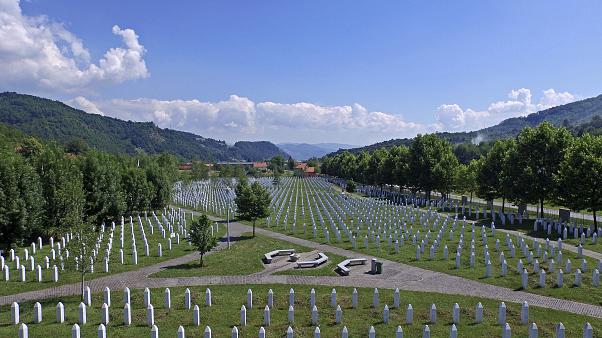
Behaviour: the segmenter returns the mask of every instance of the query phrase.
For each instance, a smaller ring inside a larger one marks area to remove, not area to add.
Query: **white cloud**
[[[299,127],[313,129],[361,129],[370,131],[393,132],[402,132],[407,129],[416,128],[421,127],[417,124],[405,122],[401,117],[392,114],[380,112],[370,112],[364,107],[356,103],[350,106],[321,106],[304,102],[292,104],[285,104],[270,102],[257,103],[257,108],[261,119],[261,123],[266,123],[270,125],[284,127]]]
[[[127,120],[142,121],[152,121],[161,126],[194,132],[203,136],[220,137],[231,140],[269,138],[273,135],[296,136],[302,138],[315,133],[344,133],[354,137],[369,137],[376,139],[412,136],[419,132],[426,132],[428,128],[420,124],[404,121],[400,116],[382,112],[370,111],[358,104],[339,106],[322,106],[305,102],[289,104],[270,102],[256,103],[245,97],[231,95],[227,100],[215,102],[203,102],[199,100],[160,100],[147,98],[131,99],[116,99],[105,101],[91,102],[85,98],[79,97],[70,101],[73,105],[90,112],[101,111],[108,115]]]
[[[31,88],[63,92],[81,92],[99,83],[120,83],[124,81],[149,77],[149,72],[143,58],[145,51],[133,29],[121,29],[118,25],[112,28],[113,33],[121,38],[126,48],[118,47],[111,48],[95,63],[91,63],[90,53],[79,38],[69,31],[60,23],[53,22],[44,16],[27,16],[22,13],[18,0],[0,0],[0,78],[0,86],[10,90],[16,87]]]
[[[358,144],[366,144],[392,138],[412,137],[419,133],[438,131],[474,130],[493,125],[507,118],[525,115],[554,106],[574,101],[575,96],[567,92],[557,92],[552,89],[544,91],[538,102],[533,104],[533,97],[529,89],[521,88],[509,92],[508,100],[492,102],[486,110],[463,109],[459,104],[445,104],[438,107],[435,124],[425,124],[406,121],[401,116],[385,112],[371,111],[359,104],[327,106],[304,102],[295,103],[255,102],[248,98],[234,95],[223,101],[207,102],[195,99],[189,100],[161,100],[149,98],[103,100],[92,102],[83,97],[78,97],[68,102],[74,106],[92,113],[102,113],[125,120],[142,121],[151,121],[162,127],[188,131],[204,136],[224,139],[232,141],[246,139],[267,139],[285,141],[307,142],[308,138],[323,141],[341,141]]]
[[[545,90],[537,103],[533,103],[533,97],[530,89],[524,88],[519,88],[511,91],[508,96],[509,100],[492,102],[486,110],[463,109],[459,104],[445,104],[438,107],[436,115],[437,123],[437,129],[442,130],[456,131],[463,130],[475,130],[494,125],[506,119],[514,117],[525,116],[529,114],[556,106],[569,103],[577,100],[573,94],[566,92],[557,92],[553,89]]]
[[[83,96],[79,96],[65,102],[67,104],[75,108],[80,109],[88,113],[93,114],[104,115],[104,114],[95,104],[84,97]]]

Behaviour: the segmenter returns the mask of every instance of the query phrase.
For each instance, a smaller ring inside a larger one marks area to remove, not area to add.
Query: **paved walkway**
[[[423,269],[392,261],[381,259],[385,266],[385,274],[373,276],[353,274],[347,277],[300,276],[273,275],[268,272],[244,276],[211,276],[164,278],[149,278],[148,276],[168,266],[182,264],[198,258],[198,254],[191,254],[133,271],[126,272],[92,280],[88,284],[93,292],[100,292],[106,287],[116,290],[126,288],[151,288],[204,285],[251,284],[293,284],[363,287],[390,289],[399,288],[404,290],[430,292],[471,296],[521,303],[526,301],[531,305],[602,318],[602,307],[593,305],[553,298],[486,284],[464,278]],[[9,304],[14,301],[36,300],[42,298],[57,297],[80,294],[78,283],[47,289],[0,297],[0,304]],[[358,253],[333,246],[318,243],[258,228],[256,233],[269,237],[286,241],[317,250],[334,253],[346,257],[357,257]],[[251,231],[251,227],[233,221],[230,225],[230,233],[232,237]],[[225,243],[221,243],[218,250],[225,248]]]

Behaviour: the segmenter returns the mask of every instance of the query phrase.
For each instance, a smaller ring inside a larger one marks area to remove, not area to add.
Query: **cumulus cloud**
[[[93,114],[104,115],[104,114],[95,104],[84,97],[83,96],[79,96],[65,102],[69,105],[73,107],[84,111],[88,113]]]
[[[98,83],[120,83],[124,81],[148,77],[149,73],[143,57],[146,51],[140,43],[134,29],[121,29],[118,25],[112,28],[113,34],[120,37],[125,47],[112,47],[95,63],[91,62],[91,55],[77,36],[70,32],[60,23],[54,22],[44,16],[27,16],[22,13],[18,0],[0,0],[0,70],[1,86],[7,89],[19,87],[65,92],[79,92]]]
[[[288,104],[269,102],[257,103],[257,109],[261,119],[261,123],[284,127],[302,127],[312,129],[351,129],[378,130],[383,132],[402,131],[413,128],[419,128],[418,124],[405,122],[401,117],[392,114],[380,112],[370,112],[364,107],[357,103],[349,106],[322,106],[304,102],[300,103]]]
[[[508,95],[508,100],[492,102],[486,110],[463,109],[459,104],[445,104],[438,107],[436,115],[437,125],[437,129],[454,131],[463,130],[475,130],[496,124],[506,119],[514,117],[525,116],[529,114],[556,106],[569,103],[576,100],[575,96],[568,92],[558,92],[554,89],[545,90],[537,103],[533,103],[533,96],[530,89],[524,88],[512,90]]]
[[[529,89],[522,88],[510,91],[507,100],[494,102],[485,110],[463,109],[459,104],[444,104],[437,109],[436,123],[426,124],[407,121],[398,115],[384,112],[372,111],[357,103],[349,105],[327,106],[304,102],[293,103],[261,102],[256,103],[249,98],[233,95],[224,100],[212,102],[195,99],[189,100],[161,100],[149,98],[101,100],[93,102],[81,96],[69,101],[71,105],[91,113],[102,113],[125,120],[142,121],[151,121],[160,126],[193,132],[205,136],[230,140],[253,139],[272,139],[307,142],[307,136],[317,137],[321,140],[368,143],[390,138],[411,137],[419,133],[438,131],[474,130],[493,125],[507,118],[525,115],[554,106],[574,101],[575,96],[567,92],[558,92],[553,89],[546,90],[536,103],[533,102],[533,95]]]
[[[101,111],[109,115],[126,120],[151,121],[162,127],[167,127],[194,132],[203,135],[216,137],[221,136],[230,139],[261,138],[274,133],[302,134],[309,132],[348,132],[354,135],[374,136],[376,140],[388,137],[403,137],[426,131],[426,127],[417,123],[407,122],[397,115],[369,110],[358,104],[339,106],[323,106],[304,102],[289,104],[270,102],[254,102],[248,98],[232,95],[227,100],[212,102],[205,102],[198,100],[160,100],[147,98],[131,99],[116,99],[92,103],[88,100],[80,97],[70,101],[73,105],[90,112]]]

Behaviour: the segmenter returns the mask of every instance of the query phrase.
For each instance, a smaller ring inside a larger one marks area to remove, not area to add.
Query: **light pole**
[[[230,248],[230,240],[229,225],[230,211],[230,207],[228,207],[227,214],[227,246],[229,250]]]
[[[231,245],[230,241],[229,224],[231,206],[229,205],[228,204],[227,211],[227,247],[229,250]],[[228,193],[231,194],[231,189],[228,185]]]

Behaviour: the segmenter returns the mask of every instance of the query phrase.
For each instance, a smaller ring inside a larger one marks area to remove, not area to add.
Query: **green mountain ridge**
[[[13,127],[26,134],[64,144],[77,140],[83,140],[91,147],[107,152],[133,154],[142,152],[152,154],[167,152],[175,155],[184,160],[196,159],[207,161],[257,161],[270,158],[276,155],[289,156],[273,144],[265,141],[255,142],[238,142],[233,146],[228,145],[223,141],[207,138],[188,132],[160,128],[152,122],[137,122],[120,120],[115,118],[92,114],[71,107],[61,102],[38,97],[10,92],[0,93],[0,123]]]
[[[527,127],[534,127],[546,121],[558,126],[564,126],[568,128],[576,135],[586,132],[594,134],[598,134],[602,132],[602,126],[600,120],[602,116],[602,95],[547,109],[521,117],[510,118],[503,121],[496,125],[475,131],[465,132],[440,132],[436,134],[455,145],[467,143],[474,143],[478,144],[482,141],[491,141],[508,138],[516,137],[520,131]],[[394,146],[403,145],[408,146],[412,141],[412,138],[393,139],[358,148],[349,149],[348,152],[357,153],[364,151],[370,152],[379,148],[389,148]],[[335,155],[345,150],[340,150],[336,152],[328,154],[327,156]]]

